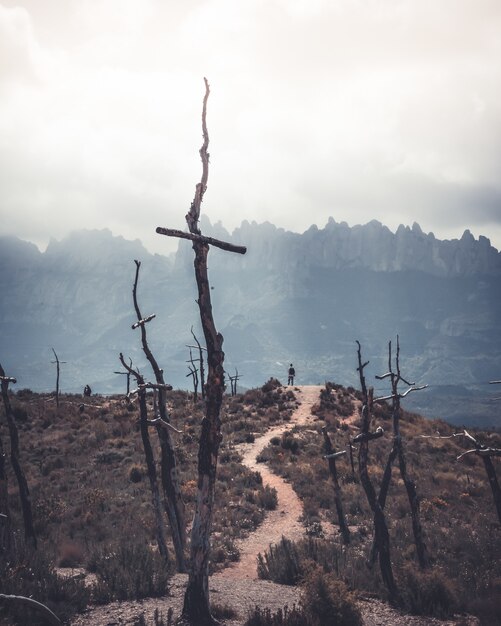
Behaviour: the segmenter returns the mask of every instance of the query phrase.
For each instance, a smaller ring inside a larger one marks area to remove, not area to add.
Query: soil
[[[253,533],[238,544],[241,555],[240,561],[210,578],[209,585],[212,605],[231,607],[238,615],[233,619],[223,620],[227,626],[242,626],[253,606],[270,608],[273,612],[286,605],[290,607],[299,602],[299,588],[282,585],[257,579],[257,554],[267,549],[270,544],[279,542],[283,535],[294,541],[304,537],[304,528],[300,521],[302,510],[301,502],[289,483],[273,473],[265,464],[257,462],[256,457],[269,444],[270,440],[297,425],[306,425],[315,418],[311,415],[311,407],[318,402],[321,386],[303,386],[293,388],[300,404],[288,423],[274,427],[258,438],[251,444],[242,444],[239,448],[243,455],[243,463],[252,470],[260,472],[264,483],[277,490],[278,504],[276,510],[268,512],[262,525]],[[153,612],[158,609],[166,622],[169,609],[173,611],[174,619],[181,611],[187,576],[179,574],[172,578],[168,596],[144,601],[117,602],[101,607],[91,607],[72,621],[72,626],[107,626],[130,625],[143,613],[147,623],[153,624]],[[478,622],[474,617],[448,621],[404,615],[376,599],[360,599],[359,604],[363,617],[364,626],[450,626],[457,624],[474,626]],[[355,419],[354,415],[346,421]]]

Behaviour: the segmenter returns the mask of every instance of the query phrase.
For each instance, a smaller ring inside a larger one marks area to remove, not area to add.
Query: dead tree
[[[139,420],[141,436],[143,444],[148,475],[152,497],[152,502],[155,516],[157,543],[160,553],[167,563],[169,562],[169,556],[166,544],[164,520],[162,514],[159,487],[155,461],[148,429],[148,416],[146,396],[146,387],[143,376],[139,372],[126,364],[121,352],[119,357],[122,364],[129,374],[134,376],[138,385],[138,397],[140,420]]]
[[[231,396],[235,396],[237,393],[237,385],[238,381],[241,377],[241,376],[238,372],[238,368],[235,368],[235,375],[232,376],[228,374],[229,380],[230,378],[231,392]]]
[[[390,552],[390,542],[388,529],[384,512],[377,498],[375,489],[370,478],[368,470],[368,456],[369,442],[371,438],[370,425],[372,416],[373,394],[373,388],[367,389],[365,378],[363,371],[369,362],[362,363],[361,346],[357,340],[358,350],[358,369],[362,392],[362,423],[358,458],[360,479],[373,515],[374,531],[375,542],[378,550],[380,568],[383,581],[388,591],[390,602],[397,603],[399,595],[393,574]]]
[[[168,428],[163,428],[158,421],[156,427],[161,449],[161,470],[162,484],[165,496],[164,500],[171,529],[178,570],[183,573],[186,569],[185,559],[186,531],[185,510],[180,486],[176,459],[170,433]],[[166,423],[170,423],[170,417],[167,410],[166,401],[166,393],[167,387],[164,380],[163,371],[159,366],[149,347],[147,340],[146,324],[153,319],[154,315],[143,318],[140,311],[137,296],[137,287],[141,263],[135,259],[136,269],[133,291],[133,301],[138,321],[133,325],[133,329],[140,328],[143,351],[153,370],[158,391],[158,410],[160,419]]]
[[[490,487],[492,492],[495,506],[500,524],[501,524],[501,491],[494,465],[492,462],[492,457],[501,457],[501,449],[488,447],[480,442],[467,431],[463,430],[462,432],[454,433],[449,436],[429,436],[421,435],[422,438],[443,439],[449,439],[457,437],[463,437],[472,443],[475,447],[464,452],[457,457],[458,461],[471,454],[475,454],[482,458]]]
[[[346,454],[346,450],[334,452],[333,446],[326,427],[323,427],[322,430],[324,438],[324,446],[325,454],[324,459],[328,460],[329,468],[333,483],[334,489],[334,498],[338,519],[338,523],[344,544],[350,544],[350,533],[348,525],[345,518],[342,503],[341,487],[340,486],[337,473],[336,459]]]
[[[0,363],[0,381],[1,391],[9,433],[10,441],[10,455],[11,465],[14,471],[18,485],[24,524],[24,534],[26,543],[35,549],[37,548],[37,542],[36,535],[33,524],[33,518],[30,494],[28,484],[23,470],[21,465],[19,445],[19,437],[17,427],[11,405],[8,390],[9,383],[15,383],[16,379],[5,375],[5,371]]]
[[[204,349],[206,352],[206,348],[202,347],[200,343],[193,330],[193,327],[191,327],[191,333],[197,345],[199,353],[199,361],[200,379],[202,398],[205,399],[205,371],[203,353]],[[187,346],[191,348],[194,346]]]
[[[191,240],[194,252],[194,269],[198,292],[198,304],[203,332],[207,349],[207,362],[208,368],[206,388],[205,416],[202,421],[198,457],[198,476],[196,505],[191,534],[191,546],[189,579],[185,594],[181,622],[199,626],[211,625],[217,623],[210,613],[208,577],[211,527],[214,502],[214,493],[219,446],[222,438],[220,414],[224,390],[224,353],[222,349],[223,337],[217,331],[212,313],[211,292],[208,276],[207,259],[210,245],[226,250],[243,254],[246,248],[203,236],[198,225],[202,200],[207,186],[209,158],[208,149],[209,139],[206,122],[207,101],[209,96],[209,84],[205,78],[205,94],[203,102],[202,117],[203,143],[200,152],[202,163],[202,174],[200,182],[196,186],[195,195],[186,217],[189,233],[158,227],[157,233]]]
[[[60,370],[60,365],[67,363],[63,361],[59,361],[58,355],[56,353],[53,347],[52,350],[54,354],[56,360],[55,361],[51,361],[52,364],[56,364],[56,404],[59,409],[59,390]]]
[[[193,359],[192,349],[188,345],[190,352],[190,359],[186,362],[191,364],[188,366],[189,372],[185,377],[192,377],[194,392],[194,402],[196,403],[198,400],[198,388],[199,380],[198,373],[199,371],[195,364],[200,359]],[[203,389],[203,383],[202,386]]]
[[[400,400],[412,392],[426,388],[426,385],[417,387],[412,383],[408,382],[401,374],[399,361],[400,353],[399,338],[397,334],[397,347],[395,363],[397,371],[393,371],[392,358],[392,345],[389,341],[388,372],[375,378],[379,380],[389,379],[391,386],[391,395],[384,397],[376,398],[374,402],[392,401],[393,443],[385,468],[378,498],[379,505],[384,509],[391,478],[393,463],[398,456],[400,474],[405,486],[410,506],[413,532],[418,561],[421,568],[429,567],[429,559],[424,541],[420,517],[419,499],[417,495],[416,486],[407,473],[407,468],[400,427],[401,409]],[[402,382],[409,386],[405,393],[399,393],[398,385]],[[370,562],[374,562],[375,556],[376,544],[374,541]]]
[[[115,374],[120,375],[125,375],[126,377],[126,396],[128,396],[130,391],[130,375],[131,377],[130,371],[126,370],[127,371],[114,371]],[[129,359],[129,368],[132,368],[132,359]]]
[[[0,436],[0,554],[11,551],[10,550],[12,539],[10,511],[8,493],[8,479],[6,471],[5,456],[2,440]]]

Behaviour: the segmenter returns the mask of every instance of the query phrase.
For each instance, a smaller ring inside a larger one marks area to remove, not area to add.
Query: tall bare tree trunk
[[[155,516],[157,543],[160,553],[167,563],[169,563],[169,556],[165,538],[165,528],[160,501],[160,495],[155,460],[148,429],[148,414],[146,398],[146,389],[139,387],[138,398],[140,413],[140,429],[143,445],[148,475],[152,497],[152,502]],[[129,374],[132,373],[136,378],[138,385],[144,384],[144,379],[137,371],[133,370],[131,366],[126,364],[122,354],[120,354],[120,359]]]
[[[8,496],[8,481],[5,464],[5,457],[2,439],[0,437],[0,553],[9,552],[11,545],[11,541],[12,537],[11,532],[11,524],[9,503]]]
[[[362,364],[360,344],[357,340],[358,348],[358,368],[363,396],[361,437],[359,451],[359,465],[360,479],[370,507],[373,513],[375,542],[378,548],[380,568],[383,581],[388,591],[390,602],[397,603],[399,596],[393,573],[390,552],[390,540],[385,515],[378,501],[374,487],[368,473],[368,457],[369,433],[372,405],[372,388],[368,393],[363,370],[368,363]]]
[[[10,458],[12,467],[17,479],[23,517],[25,540],[27,544],[36,549],[37,545],[36,535],[33,524],[33,519],[30,494],[27,481],[22,468],[20,458],[18,430],[13,413],[8,392],[8,384],[3,368],[0,363],[1,390],[9,432],[11,453]]]
[[[341,491],[337,473],[336,461],[334,457],[330,457],[328,461],[330,473],[333,481],[334,489],[334,497],[338,520],[339,527],[344,543],[349,545],[350,541],[350,531],[345,518],[342,504]],[[324,450],[328,456],[333,454],[334,450],[333,451],[332,443],[325,427],[322,429],[324,438]]]
[[[401,412],[400,399],[405,396],[399,394],[398,386],[401,381],[411,386],[407,392],[420,389],[414,387],[403,378],[400,371],[399,355],[400,355],[399,337],[397,335],[396,366],[396,373],[392,368],[392,354],[391,341],[389,342],[388,355],[389,371],[385,375],[375,377],[380,380],[386,378],[390,379],[392,392],[390,397],[392,401],[393,435],[393,445],[389,455],[385,469],[378,499],[380,506],[384,509],[388,490],[391,479],[392,465],[396,457],[398,457],[400,474],[405,486],[410,507],[413,533],[419,565],[423,569],[429,567],[429,559],[424,541],[420,517],[420,507],[415,484],[408,475],[403,444],[400,429],[400,422]],[[371,562],[376,558],[377,547],[374,541],[371,553]]]
[[[205,86],[202,114],[203,145],[200,150],[202,165],[202,180],[196,185],[195,196],[186,217],[189,233],[157,226],[156,233],[191,240],[195,256],[194,269],[198,292],[198,306],[206,345],[208,371],[205,392],[205,416],[202,421],[198,457],[198,475],[196,507],[192,526],[189,579],[184,599],[183,611],[180,622],[200,626],[212,625],[218,623],[210,614],[208,578],[210,543],[218,453],[222,436],[220,414],[224,390],[224,354],[222,349],[223,337],[217,332],[213,317],[207,261],[210,244],[224,250],[245,254],[246,248],[203,236],[198,227],[202,200],[207,187],[209,156],[207,151],[209,140],[206,122],[207,101],[210,93],[208,81],[204,78]]]
[[[186,531],[185,510],[180,485],[175,454],[169,430],[158,424],[156,427],[161,449],[161,478],[165,497],[164,502],[166,512],[169,519],[176,558],[178,571],[183,573],[186,569],[185,557]],[[156,382],[159,386],[158,393],[158,407],[160,419],[170,424],[170,417],[167,410],[165,384],[163,373],[151,351],[147,342],[146,323],[142,317],[137,298],[137,288],[141,263],[135,259],[136,269],[133,291],[133,301],[141,333],[141,338],[143,350],[153,370]]]

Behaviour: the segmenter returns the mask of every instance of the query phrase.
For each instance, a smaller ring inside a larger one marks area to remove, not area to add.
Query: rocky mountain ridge
[[[388,340],[400,335],[407,376],[431,385],[426,400],[417,401],[416,408],[435,415],[435,406],[446,412],[463,393],[475,398],[474,412],[460,401],[458,419],[484,411],[488,381],[501,376],[501,255],[484,236],[476,240],[467,230],[460,240],[441,241],[417,227],[400,227],[395,234],[377,222],[350,228],[331,219],[323,230],[313,226],[300,236],[271,225],[245,222],[229,236],[221,224],[202,223],[202,232],[248,246],[245,257],[212,250],[208,259],[216,320],[225,339],[226,367],[231,374],[238,367],[244,386],[257,386],[271,376],[283,379],[287,364],[294,361],[301,384],[314,384],[329,380],[356,385],[355,339],[360,340],[376,374],[386,368]],[[62,371],[62,390],[73,391],[88,383],[98,392],[116,392],[123,387],[123,378],[113,373],[120,368],[118,353],[122,352],[147,371],[138,336],[130,330],[134,317],[131,294],[136,258],[142,261],[139,296],[143,314],[157,313],[157,319],[149,326],[150,342],[171,383],[187,389],[187,344],[192,342],[191,325],[200,337],[190,242],[181,241],[177,253],[170,257],[150,254],[139,241],[129,241],[105,231],[77,231],[59,242],[52,240],[43,254],[32,244],[13,238],[0,237],[0,287],[3,297],[0,303],[0,362],[19,380],[19,386],[48,391],[54,387],[53,346],[66,364]]]

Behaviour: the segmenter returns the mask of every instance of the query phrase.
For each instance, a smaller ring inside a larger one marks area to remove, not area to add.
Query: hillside
[[[501,424],[489,380],[498,379],[501,371],[501,256],[483,236],[477,240],[467,231],[460,240],[440,241],[417,226],[399,228],[395,234],[377,222],[351,228],[331,220],[322,230],[314,226],[301,235],[263,224],[245,222],[230,236],[220,224],[203,223],[204,232],[247,245],[247,255],[229,260],[217,250],[211,252],[210,269],[215,311],[225,342],[227,371],[233,373],[237,367],[244,387],[251,387],[270,376],[282,379],[288,363],[293,361],[302,384],[315,384],[334,379],[345,385],[354,384],[355,339],[361,340],[375,374],[385,368],[387,343],[399,333],[408,376],[429,386],[412,407],[429,416],[439,416],[460,423],[489,426]],[[80,391],[86,383],[101,393],[115,393],[123,389],[123,378],[115,374],[120,350],[141,366],[144,362],[138,339],[129,328],[133,320],[131,294],[135,257],[143,262],[138,295],[144,312],[158,315],[150,326],[151,342],[171,384],[185,389],[191,325],[199,335],[190,244],[181,241],[177,255],[168,258],[149,254],[139,241],[127,241],[106,231],[81,231],[59,242],[53,240],[43,254],[29,243],[10,238],[0,238],[0,288],[5,296],[0,303],[1,362],[18,379],[20,387],[49,392],[56,385],[51,346],[65,362],[60,383],[64,391]]]
[[[388,608],[363,598],[386,597],[376,571],[368,571],[364,562],[371,542],[371,517],[363,491],[347,460],[337,462],[345,509],[352,535],[352,546],[343,548],[338,531],[331,479],[323,455],[322,425],[328,427],[335,449],[346,448],[347,439],[358,434],[359,393],[333,383],[310,394],[307,388],[284,388],[271,381],[262,387],[226,399],[223,415],[223,439],[218,476],[216,515],[213,531],[212,570],[222,572],[212,579],[213,599],[220,607],[234,603],[239,616],[230,618],[228,624],[242,625],[249,605],[248,568],[242,570],[242,596],[231,589],[240,589],[238,559],[267,550],[272,534],[256,543],[254,533],[276,509],[288,533],[293,531],[287,513],[291,505],[260,476],[264,463],[290,483],[299,497],[301,517],[297,568],[304,558],[317,560],[359,594],[358,600],[367,626],[382,622],[396,626],[433,624],[432,618],[401,618],[395,613],[384,613]],[[151,621],[154,607],[161,607],[165,616],[168,608],[182,592],[182,581],[172,578],[172,597],[140,603],[108,605],[113,598],[126,599],[125,589],[136,588],[123,574],[139,559],[133,571],[147,573],[143,546],[155,544],[154,524],[137,423],[137,407],[124,405],[120,398],[91,397],[80,411],[81,397],[63,395],[59,411],[50,398],[22,391],[12,398],[20,433],[22,457],[31,489],[42,553],[63,567],[84,567],[96,573],[100,584],[93,593],[94,600],[106,606],[76,619],[75,624],[107,624],[119,613],[125,621],[144,612]],[[451,594],[447,609],[434,605],[434,611],[467,611],[481,616],[484,624],[495,624],[499,591],[497,574],[501,557],[501,538],[491,494],[481,462],[473,454],[459,463],[454,459],[465,450],[463,440],[424,438],[452,433],[449,425],[405,412],[402,425],[409,470],[418,487],[426,542],[434,565],[433,583]],[[185,502],[190,512],[195,492],[195,459],[202,405],[183,392],[172,392],[169,404],[173,425],[182,432],[175,437]],[[426,582],[416,569],[405,491],[396,471],[387,506],[395,572],[401,585],[414,585],[425,594]],[[377,485],[381,479],[383,462],[391,446],[391,422],[384,406],[376,414],[374,426],[382,425],[387,434],[370,446],[370,472]],[[255,586],[251,601],[275,610],[300,592]],[[2,579],[18,592],[24,569],[20,568]],[[17,521],[20,514],[11,471],[9,481],[10,502]],[[477,435],[494,447],[501,447],[501,438],[486,433]],[[245,450],[257,453],[257,464],[249,467]],[[2,419],[0,433],[5,447],[8,437]],[[52,605],[64,614],[64,603],[61,598]],[[276,428],[258,445],[259,437],[271,427]],[[80,603],[90,602],[88,595],[79,592]],[[448,623],[469,623],[462,618],[455,618]],[[124,550],[125,562],[122,566],[117,559]],[[147,595],[163,594],[151,588]],[[235,569],[223,570],[237,562]]]

